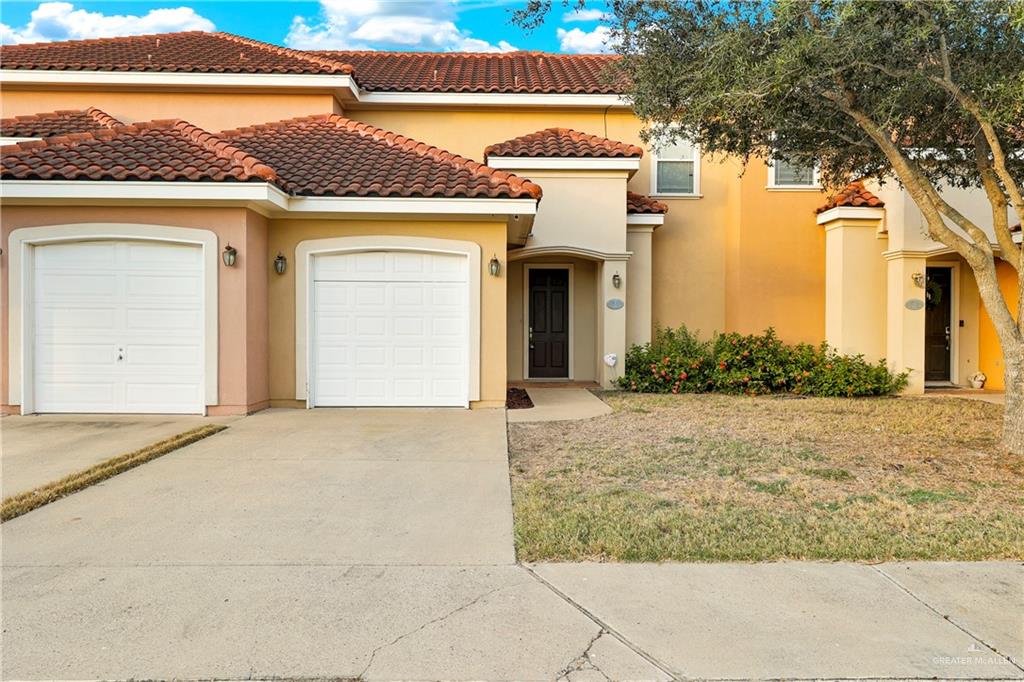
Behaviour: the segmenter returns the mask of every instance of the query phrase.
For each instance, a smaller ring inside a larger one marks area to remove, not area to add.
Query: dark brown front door
[[[569,271],[564,268],[537,268],[529,270],[528,371],[529,378],[568,378],[569,348]]]
[[[927,268],[926,275],[925,345],[925,381],[950,381],[952,319],[952,268],[937,267]]]

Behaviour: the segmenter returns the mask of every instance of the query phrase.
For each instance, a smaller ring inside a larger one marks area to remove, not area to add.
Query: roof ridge
[[[466,168],[475,173],[486,175],[492,184],[504,181],[516,191],[525,191],[536,199],[540,199],[542,195],[542,188],[529,180],[508,172],[492,168],[476,161],[394,132],[336,114],[331,114],[325,117],[336,125],[361,135],[365,135],[407,151],[426,156],[441,162]]]
[[[829,196],[825,204],[815,209],[815,213],[819,213],[842,206],[849,207],[881,208],[885,206],[885,202],[867,188],[864,183],[865,177],[849,182],[841,189]]]
[[[543,129],[508,139],[504,141],[487,146],[484,151],[484,159],[493,154],[497,155],[504,147],[519,143],[525,143],[542,140],[548,135],[555,135],[572,141],[600,145],[612,156],[618,155],[643,157],[645,151],[640,146],[590,133],[583,132],[568,128],[555,126]]]
[[[193,30],[131,35],[125,36],[112,36],[92,38],[83,38],[55,41],[39,41],[31,43],[19,43],[3,46],[6,47],[27,47],[56,45],[71,43],[86,43],[91,44],[110,43],[114,43],[156,38],[172,35],[204,34],[208,35],[214,32],[195,29]]]
[[[471,56],[483,56],[495,58],[526,55],[530,56],[563,58],[569,60],[585,58],[618,59],[621,55],[605,53],[575,53],[571,54],[532,50],[518,50],[498,52],[478,51],[427,51],[391,50],[353,49],[328,49],[324,50],[306,50],[305,52],[316,54],[341,53],[364,55],[426,56],[448,57]]]
[[[247,174],[272,182],[276,181],[278,177],[274,169],[250,153],[245,151],[216,135],[184,120],[178,119],[173,126],[175,130],[188,139],[211,151],[221,158],[227,159],[234,163],[241,165]]]
[[[328,67],[334,72],[350,74],[354,73],[354,68],[350,65],[334,60],[310,54],[306,51],[287,48],[225,32],[215,32],[211,34],[223,39],[240,44],[272,52],[279,55],[292,57],[321,66]]]
[[[147,130],[172,130],[188,140],[212,152],[220,158],[224,158],[242,167],[246,174],[270,181],[277,180],[277,174],[271,167],[252,155],[207,131],[181,119],[158,119],[152,121],[122,124],[91,132],[73,133],[13,144],[0,147],[0,153],[6,155],[50,147],[73,147],[85,142],[110,140],[124,135]],[[95,111],[111,120],[116,120],[97,110]]]
[[[153,121],[124,124],[99,130],[77,133],[70,133],[6,145],[0,147],[0,152],[7,154],[49,147],[73,147],[81,143],[97,140],[109,140],[124,134],[143,130],[164,129],[171,129],[180,119],[159,119]]]
[[[84,110],[84,113],[94,120],[98,124],[106,128],[112,128],[125,125],[124,123],[101,110],[91,106]]]

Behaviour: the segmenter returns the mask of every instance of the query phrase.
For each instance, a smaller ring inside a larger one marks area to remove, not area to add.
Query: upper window
[[[656,149],[652,155],[654,166],[652,193],[658,195],[679,195],[690,196],[699,194],[699,150],[694,144],[680,140],[671,144],[665,144],[661,149]]]
[[[778,188],[819,188],[819,177],[817,165],[808,165],[790,162],[780,159],[775,159],[769,165],[769,187]]]

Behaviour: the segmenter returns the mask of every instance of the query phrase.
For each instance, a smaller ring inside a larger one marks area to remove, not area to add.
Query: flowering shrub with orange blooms
[[[759,335],[720,334],[704,342],[683,326],[678,329],[657,329],[652,343],[633,347],[627,353],[625,375],[618,380],[621,387],[631,391],[659,393],[684,393],[713,392],[750,395],[777,393],[840,397],[892,395],[906,386],[907,375],[890,373],[884,361],[869,363],[861,356],[842,356],[824,344],[817,347],[806,344],[788,345],[779,340],[772,328]]]

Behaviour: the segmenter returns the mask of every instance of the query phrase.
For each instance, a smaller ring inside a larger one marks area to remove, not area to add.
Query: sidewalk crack
[[[581,653],[575,657],[561,670],[555,676],[555,680],[568,680],[571,673],[576,671],[587,670],[593,670],[600,674],[605,680],[612,681],[590,657],[590,652],[598,640],[609,633],[603,628],[599,628],[598,632],[590,639]]]
[[[1011,665],[1024,673],[1024,666],[1008,654],[1001,651],[994,645],[969,630],[955,620],[948,614],[943,613],[913,592],[894,577],[885,572],[878,565],[871,565],[872,569],[903,592],[932,612],[973,639],[1003,658]]]
[[[455,615],[473,606],[487,597],[508,587],[506,584],[489,590],[481,594],[469,601],[406,632],[401,634],[392,640],[373,649],[366,665],[358,675],[358,679],[363,679],[375,661],[377,655],[382,651],[393,646],[399,642],[435,624],[442,622]]]
[[[529,565],[519,564],[520,567],[541,584],[593,622],[599,627],[600,631],[589,644],[585,652],[588,656],[590,650],[603,633],[611,636],[656,668],[675,680],[682,679],[683,675],[644,650],[579,603],[560,590],[537,573]],[[603,675],[603,671],[594,666]]]

